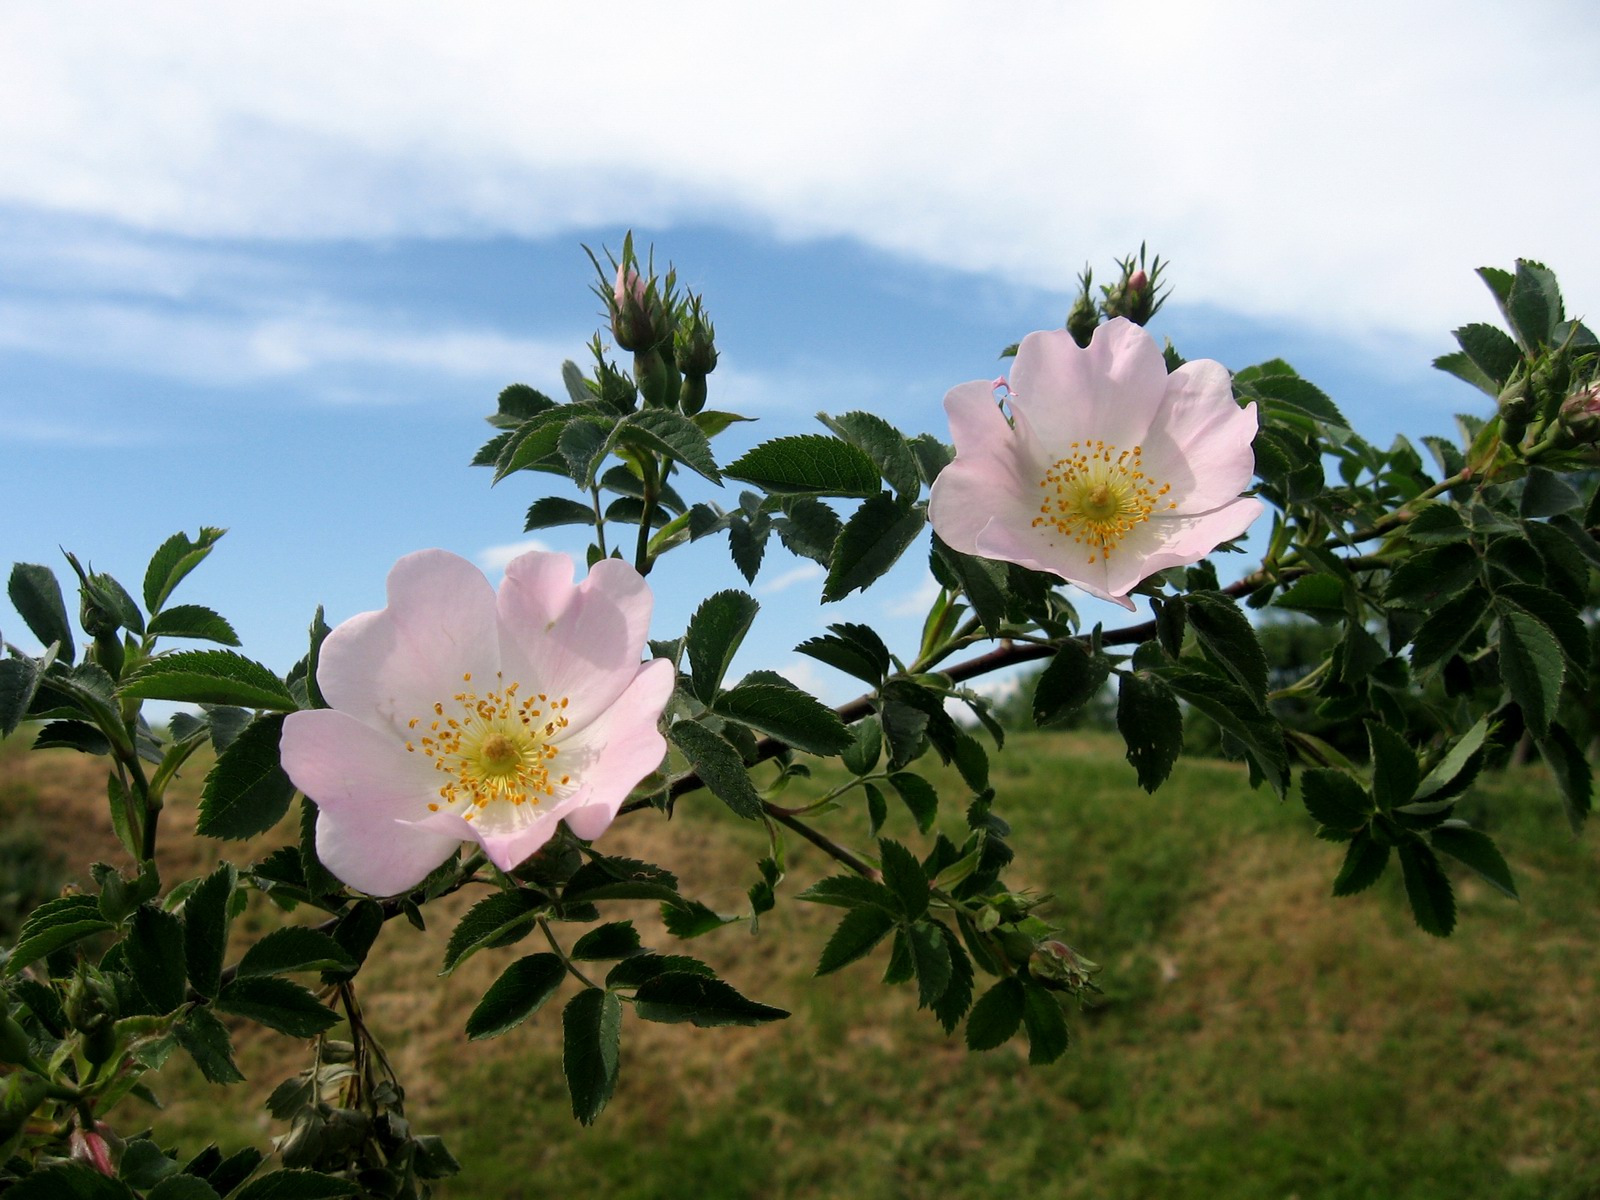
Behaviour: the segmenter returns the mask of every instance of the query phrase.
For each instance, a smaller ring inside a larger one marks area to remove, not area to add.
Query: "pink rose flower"
[[[1144,578],[1164,568],[1196,562],[1222,542],[1242,535],[1265,506],[1239,494],[1251,484],[1257,413],[1235,402],[1228,370],[1213,360],[1195,360],[1168,374],[1161,350],[1141,327],[1119,317],[1099,327],[1087,348],[1079,348],[1065,329],[1031,333],[1019,343],[1005,399],[1009,422],[986,380],[956,386],[944,400],[957,454],[932,485],[929,516],[938,536],[959,551],[1051,573],[1095,595],[1133,609],[1128,593]]]
[[[563,554],[534,552],[511,561],[498,594],[475,565],[443,550],[423,550],[400,559],[388,576],[386,609],[357,615],[331,631],[321,650],[317,681],[330,708],[289,714],[280,744],[283,769],[318,806],[316,846],[324,865],[346,884],[375,895],[392,895],[417,885],[464,841],[476,842],[502,871],[514,868],[550,839],[562,819],[578,837],[592,840],[606,829],[634,785],[661,763],[667,747],[657,725],[676,679],[668,660],[641,661],[653,602],[647,584],[630,565],[603,559],[574,587],[574,563]]]

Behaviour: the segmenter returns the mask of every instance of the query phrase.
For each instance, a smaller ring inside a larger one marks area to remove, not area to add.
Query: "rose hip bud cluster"
[[[702,297],[691,295],[686,302],[674,336],[674,362],[682,377],[679,402],[680,412],[691,417],[703,409],[707,396],[706,377],[716,368],[718,356],[714,340],[714,327],[704,313]]]

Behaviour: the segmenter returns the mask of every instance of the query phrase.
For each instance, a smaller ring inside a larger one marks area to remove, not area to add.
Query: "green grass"
[[[562,1081],[557,1006],[498,1041],[468,1045],[460,1027],[484,986],[526,946],[482,953],[446,981],[433,976],[457,907],[432,918],[427,936],[394,922],[363,973],[363,1004],[407,1077],[414,1127],[443,1134],[467,1168],[448,1196],[529,1197],[591,1190],[612,1200],[684,1197],[1031,1197],[1492,1198],[1573,1200],[1600,1196],[1600,1041],[1593,1034],[1600,935],[1600,860],[1594,842],[1572,839],[1547,776],[1533,768],[1488,780],[1469,802],[1472,819],[1498,834],[1524,896],[1516,905],[1465,874],[1455,875],[1462,925],[1448,942],[1427,937],[1412,924],[1397,877],[1346,901],[1328,895],[1342,848],[1316,841],[1300,807],[1248,789],[1241,769],[1216,761],[1186,761],[1154,797],[1138,790],[1114,740],[1071,734],[1017,737],[997,762],[996,787],[1022,863],[1009,882],[1054,895],[1051,911],[1078,950],[1102,964],[1103,999],[1071,1017],[1074,1045],[1056,1066],[1030,1069],[1024,1045],[971,1056],[916,1007],[912,989],[879,986],[886,950],[821,981],[809,976],[838,912],[788,899],[831,867],[814,847],[793,843],[781,903],[755,938],[738,926],[685,947],[714,962],[747,995],[794,1010],[791,1020],[759,1029],[699,1030],[625,1020],[621,1081],[609,1108],[589,1130],[572,1122]],[[663,862],[713,908],[738,909],[764,839],[704,796],[685,799],[672,822],[640,813],[606,836],[607,849]],[[240,1059],[252,1082],[230,1092],[206,1087],[174,1061],[157,1088],[174,1103],[156,1125],[166,1139],[216,1138],[229,1147],[265,1139],[259,1100],[301,1061],[293,1043],[253,1034],[241,1039]],[[847,811],[822,819],[842,842],[864,844],[860,816]],[[654,946],[670,946],[648,905],[624,906]],[[958,823],[965,791],[941,773],[946,819]],[[905,810],[892,810],[887,835],[921,845]]]

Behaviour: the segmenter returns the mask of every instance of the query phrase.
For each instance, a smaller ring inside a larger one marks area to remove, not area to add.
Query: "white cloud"
[[[481,549],[475,557],[480,567],[488,572],[503,571],[510,562],[522,554],[537,551],[547,551],[551,548],[545,543],[537,539],[528,539],[517,542],[492,545]]]
[[[1550,259],[1578,296],[1600,293],[1600,245],[1588,233],[1600,166],[1572,148],[1600,114],[1600,24],[1578,3],[1489,6],[1361,0],[1338,8],[1257,3],[1091,5],[1025,0],[999,8],[936,0],[869,5],[819,0],[798,20],[744,3],[477,6],[153,3],[123,9],[73,0],[16,0],[0,14],[0,203],[102,216],[142,228],[230,236],[348,237],[551,232],[610,223],[752,222],[794,237],[846,235],[917,259],[1060,287],[1087,255],[1100,259],[1146,238],[1181,264],[1183,297],[1261,316],[1429,332],[1486,312],[1470,267],[1526,254]],[[651,69],[607,46],[650,46]]]
[[[762,594],[769,595],[780,593],[798,584],[822,577],[826,572],[818,563],[806,561],[784,572],[764,581],[757,590]]]
[[[913,590],[905,592],[895,598],[886,598],[883,604],[883,610],[888,616],[924,619],[942,588],[931,575],[925,575]]]

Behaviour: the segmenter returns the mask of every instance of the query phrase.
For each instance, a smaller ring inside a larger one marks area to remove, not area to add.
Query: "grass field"
[[[432,907],[427,935],[393,922],[362,976],[366,1014],[406,1077],[414,1126],[445,1135],[466,1169],[445,1191],[453,1197],[530,1197],[590,1190],[611,1200],[683,1197],[1207,1197],[1575,1199],[1600,1196],[1600,1040],[1595,1031],[1600,974],[1600,850],[1569,835],[1548,777],[1534,767],[1489,780],[1467,803],[1473,821],[1499,834],[1524,896],[1520,905],[1457,873],[1461,928],[1443,943],[1413,927],[1396,878],[1348,901],[1329,898],[1341,848],[1314,841],[1304,812],[1247,788],[1241,769],[1215,761],[1184,762],[1155,797],[1139,792],[1113,738],[1040,734],[1012,739],[995,780],[1026,872],[1009,881],[1054,894],[1054,913],[1080,951],[1103,965],[1101,1004],[1071,1016],[1075,1044],[1056,1066],[1030,1069],[1023,1046],[973,1056],[916,1008],[914,991],[878,985],[887,950],[820,981],[809,976],[838,911],[781,901],[757,937],[731,927],[689,946],[749,996],[793,1010],[791,1020],[762,1028],[702,1030],[624,1020],[621,1085],[596,1127],[578,1128],[567,1111],[556,1006],[496,1042],[468,1044],[461,1025],[482,990],[525,946],[482,953],[446,981],[434,978],[445,938],[467,897]],[[606,847],[677,869],[688,893],[727,911],[739,909],[761,839],[705,797],[686,798],[671,823],[647,812],[608,833]],[[175,1060],[157,1084],[170,1107],[150,1117],[166,1139],[263,1144],[272,1132],[260,1101],[304,1060],[298,1046],[271,1034],[240,1037],[246,1086],[213,1089]],[[9,829],[32,828],[76,858],[93,854],[104,782],[67,754],[0,754],[0,799]],[[168,879],[219,853],[179,835],[193,813],[182,797],[168,807]],[[785,898],[829,870],[819,852],[794,844]],[[649,905],[618,905],[657,947],[671,947]],[[843,812],[827,819],[842,841],[860,840],[864,825]],[[885,833],[918,843],[903,810]],[[279,918],[259,899],[250,912],[263,922]]]

